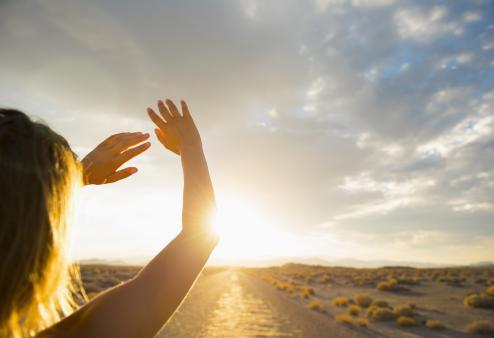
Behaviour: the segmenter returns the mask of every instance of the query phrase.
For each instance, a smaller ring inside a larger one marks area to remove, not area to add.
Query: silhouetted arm
[[[58,337],[106,337],[139,338],[153,337],[172,315],[184,298],[208,259],[217,242],[217,238],[210,229],[211,217],[215,209],[215,198],[200,138],[186,104],[182,102],[183,116],[171,101],[167,100],[168,108],[160,101],[158,105],[161,118],[153,110],[147,109],[151,119],[157,124],[156,135],[164,146],[181,156],[184,178],[182,232],[174,239],[133,279],[100,295],[73,314],[44,333]]]

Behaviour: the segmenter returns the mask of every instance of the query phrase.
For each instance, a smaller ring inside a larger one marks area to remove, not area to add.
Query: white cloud
[[[435,6],[429,9],[407,8],[399,9],[395,15],[395,21],[398,28],[398,32],[402,38],[409,39],[413,39],[422,42],[427,42],[443,34],[453,32],[458,28],[458,24],[454,22],[450,22],[445,20],[448,13],[446,6]]]
[[[384,215],[396,209],[416,205],[422,203],[423,199],[422,194],[436,184],[435,180],[425,177],[413,178],[401,181],[380,181],[375,179],[368,173],[362,173],[356,176],[344,178],[344,183],[338,187],[346,192],[354,194],[361,193],[379,193],[379,196],[370,202],[363,203],[352,206],[350,212],[339,214],[334,217],[335,220],[340,220],[365,217],[371,215]]]
[[[377,137],[368,133],[364,132],[357,136],[356,141],[356,146],[363,150],[372,150],[376,152],[380,152],[389,157],[397,157],[404,154],[404,147],[398,143],[386,142],[381,140]]]
[[[471,11],[468,11],[464,13],[462,17],[465,22],[472,22],[479,21],[482,17],[480,13]]]
[[[479,211],[494,211],[494,203],[486,202],[471,202],[467,200],[454,200],[449,203],[453,211],[460,212],[468,212],[473,213]]]
[[[372,7],[389,6],[395,3],[395,0],[352,0],[352,5],[356,7]]]
[[[462,64],[467,63],[469,63],[473,58],[473,53],[467,52],[468,53],[463,53],[459,54],[456,58],[457,62]]]
[[[491,134],[494,126],[494,116],[481,116],[479,117],[468,117],[455,126],[452,130],[444,134],[432,141],[422,145],[417,148],[417,152],[425,156],[438,154],[444,157],[448,156],[455,150],[475,142],[485,136]]]

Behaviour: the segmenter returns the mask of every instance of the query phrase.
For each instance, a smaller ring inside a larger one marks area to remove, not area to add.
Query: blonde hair
[[[67,254],[67,228],[72,194],[75,186],[81,183],[81,168],[79,162],[65,139],[43,124],[32,120],[24,113],[14,110],[0,109],[0,266],[0,336],[17,338],[32,336],[74,310],[78,301],[85,298],[77,267],[69,265]]]

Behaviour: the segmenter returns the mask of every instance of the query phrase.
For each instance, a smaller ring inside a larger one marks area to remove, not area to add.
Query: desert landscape
[[[156,337],[369,337],[469,337],[494,335],[494,266],[433,268],[388,267],[368,269],[359,268],[315,266],[298,264],[286,264],[282,266],[265,268],[209,267],[205,269],[179,310]],[[140,270],[139,266],[81,265],[81,271],[84,285],[89,298],[131,278]]]

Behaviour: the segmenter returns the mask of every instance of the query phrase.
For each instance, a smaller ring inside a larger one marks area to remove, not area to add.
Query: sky
[[[464,264],[494,259],[494,1],[293,0],[120,1],[0,0],[0,105],[18,108],[45,122],[66,137],[81,158],[111,133],[154,130],[144,111],[161,98],[186,99],[200,129],[227,234],[213,256],[217,261],[242,261],[279,257],[317,257],[330,260],[344,258]],[[135,176],[113,185],[84,187],[79,193],[73,221],[72,254],[75,259],[146,259],[157,253],[180,229],[182,176],[179,159],[154,140],[150,150],[130,164],[140,168]]]

